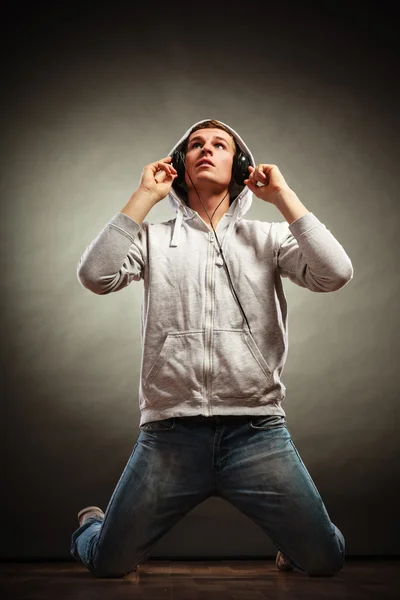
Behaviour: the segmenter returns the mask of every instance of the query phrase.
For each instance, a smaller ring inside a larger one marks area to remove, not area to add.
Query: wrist
[[[281,187],[276,192],[274,196],[273,204],[280,210],[280,206],[287,204],[289,202],[294,201],[298,198],[294,191],[289,187]]]
[[[293,190],[286,188],[279,191],[274,202],[274,204],[288,222],[290,224],[299,218],[310,212],[304,205],[300,200]]]
[[[133,194],[127,203],[120,212],[127,215],[137,222],[137,223],[141,224],[149,212],[158,201],[154,198],[154,194],[147,192],[139,187]]]
[[[133,194],[130,201],[137,202],[141,204],[145,204],[151,208],[159,201],[159,197],[155,194],[153,190],[142,187],[138,187]]]

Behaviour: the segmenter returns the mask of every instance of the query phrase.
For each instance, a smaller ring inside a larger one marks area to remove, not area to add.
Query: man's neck
[[[221,192],[211,193],[199,192],[202,202],[200,200],[198,196],[194,190],[189,190],[188,195],[188,203],[191,209],[195,210],[211,230],[210,218],[212,219],[212,223],[215,229],[219,222],[227,211],[229,210],[230,204],[230,196],[228,190],[225,190]],[[203,203],[207,211],[204,210]],[[218,205],[217,211],[215,210]],[[209,218],[207,215],[208,212]]]

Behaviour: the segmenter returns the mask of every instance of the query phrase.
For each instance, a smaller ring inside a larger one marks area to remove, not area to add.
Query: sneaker
[[[275,562],[278,569],[282,571],[290,571],[294,569],[286,557],[279,551],[278,551]]]
[[[77,515],[79,524],[81,526],[83,525],[87,518],[96,516],[97,517],[105,518],[104,517],[104,513],[99,507],[95,506],[89,506],[80,510]]]

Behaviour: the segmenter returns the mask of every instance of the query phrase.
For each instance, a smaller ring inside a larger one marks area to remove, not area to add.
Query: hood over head
[[[197,213],[189,207],[186,201],[184,190],[179,186],[173,184],[168,195],[168,199],[169,205],[173,211],[177,213],[171,245],[172,246],[177,246],[179,242],[180,231],[182,226],[182,221],[193,218]],[[250,208],[252,203],[252,193],[247,186],[241,186],[233,182],[230,188],[230,192],[231,202],[229,210],[226,214],[231,216],[229,230],[224,237],[224,246],[236,221],[243,217]],[[219,120],[216,121],[228,129],[234,138],[238,147],[245,153],[251,166],[256,167],[255,162],[250,150],[237,132],[228,125]],[[204,119],[191,125],[183,135],[172,148],[168,154],[170,156],[183,145],[195,127],[213,119]]]

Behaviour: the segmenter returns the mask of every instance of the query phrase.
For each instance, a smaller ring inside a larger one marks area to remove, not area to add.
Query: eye
[[[192,149],[202,145],[201,142],[197,141],[199,142],[194,142],[190,145],[190,149]],[[221,148],[225,149],[225,147],[224,143],[220,142],[217,142],[213,145],[223,147]]]

